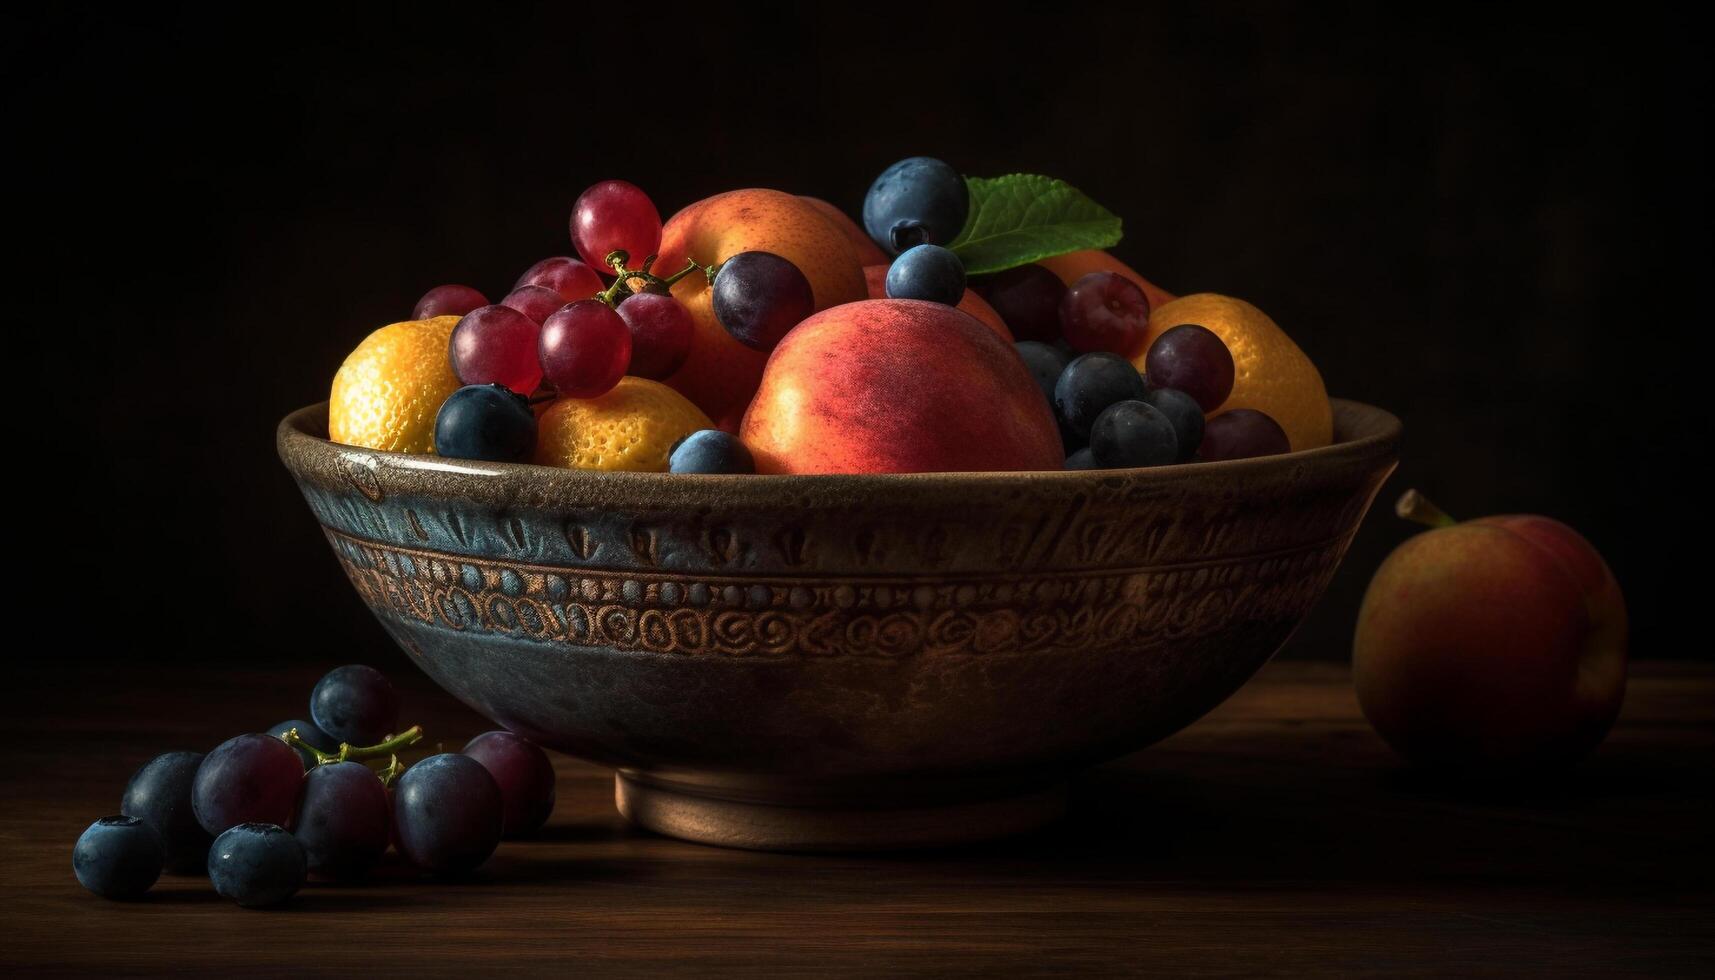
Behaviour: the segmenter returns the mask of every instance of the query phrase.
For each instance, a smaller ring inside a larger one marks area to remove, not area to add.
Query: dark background
[[[1702,639],[1708,495],[1698,475],[1708,463],[1708,59],[1699,34],[1678,15],[1636,3],[1587,19],[1562,6],[1457,16],[1436,8],[1177,3],[1132,7],[708,6],[625,17],[599,7],[562,4],[537,17],[469,8],[461,19],[433,19],[416,7],[317,16],[295,9],[266,24],[237,9],[29,15],[3,31],[12,280],[13,410],[6,413],[17,569],[30,583],[13,615],[51,627],[45,659],[402,661],[352,593],[273,450],[273,424],[289,409],[324,398],[342,356],[373,328],[405,317],[423,289],[450,280],[500,293],[534,259],[567,252],[566,217],[575,194],[598,178],[625,177],[647,188],[664,212],[726,188],[760,185],[822,196],[855,212],[873,175],[900,156],[931,153],[976,176],[1031,170],[1067,179],[1126,219],[1122,258],[1171,291],[1238,294],[1266,309],[1318,363],[1332,393],[1389,407],[1406,422],[1405,455],[1329,593],[1287,655],[1346,658],[1360,594],[1377,562],[1412,531],[1387,511],[1399,491],[1418,486],[1458,517],[1521,511],[1551,514],[1583,530],[1613,565],[1631,604],[1635,656],[1709,656]]]

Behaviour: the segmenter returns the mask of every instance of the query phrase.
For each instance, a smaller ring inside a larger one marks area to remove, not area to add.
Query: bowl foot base
[[[738,801],[667,788],[620,772],[616,776],[616,803],[621,815],[640,828],[702,844],[755,850],[823,852],[881,851],[938,847],[994,840],[1036,830],[1065,816],[1068,790],[1064,782],[1012,796],[889,809],[777,804]]]

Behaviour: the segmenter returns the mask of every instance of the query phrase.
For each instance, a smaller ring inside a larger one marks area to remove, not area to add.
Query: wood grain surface
[[[614,813],[610,773],[558,755],[560,807],[539,839],[507,843],[471,882],[425,880],[393,862],[362,886],[310,885],[282,911],[246,911],[224,902],[199,878],[165,878],[143,902],[110,903],[82,891],[69,868],[72,843],[91,820],[114,811],[129,773],[158,751],[199,747],[300,714],[318,671],[40,671],[22,679],[1,725],[8,753],[0,774],[0,973],[7,975],[422,975],[722,973],[728,975],[1126,973],[1233,975],[1294,972],[1426,975],[1708,975],[1715,970],[1715,766],[1715,667],[1691,664],[1636,665],[1622,721],[1595,757],[1570,774],[1533,785],[1475,787],[1430,779],[1401,767],[1360,718],[1344,668],[1285,661],[1272,666],[1208,718],[1163,744],[1085,774],[1075,782],[1072,817],[1048,831],[1001,845],[921,854],[859,857],[789,856],[710,849],[629,830]],[[408,720],[420,720],[452,750],[488,725],[415,675],[404,679]]]

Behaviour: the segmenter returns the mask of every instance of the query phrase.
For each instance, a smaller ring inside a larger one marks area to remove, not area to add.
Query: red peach
[[[806,319],[789,333],[769,358],[760,387],[743,420],[741,434],[762,473],[853,473],[1052,470],[1063,469],[1063,450],[1056,422],[1040,390],[1012,346],[976,319],[952,306],[913,300],[870,300],[834,307]]]
[[[1389,744],[1414,763],[1479,772],[1570,764],[1587,754],[1604,738],[1624,699],[1627,612],[1618,584],[1596,550],[1572,528],[1547,517],[1508,514],[1442,526],[1406,540],[1380,566],[1362,602],[1354,644],[1354,681],[1365,716]],[[1416,494],[1401,499],[1402,514]]]

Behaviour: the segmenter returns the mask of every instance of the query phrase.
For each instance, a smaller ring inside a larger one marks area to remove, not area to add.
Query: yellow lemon
[[[335,375],[329,401],[329,437],[334,442],[373,449],[411,453],[433,453],[435,417],[444,400],[461,386],[447,357],[450,336],[460,317],[444,316],[430,319],[395,323],[374,331],[351,352]]]
[[[1165,331],[1181,324],[1200,324],[1218,335],[1230,350],[1235,366],[1234,385],[1228,398],[1211,416],[1242,407],[1265,412],[1283,428],[1294,451],[1328,445],[1332,439],[1332,411],[1322,378],[1310,359],[1264,312],[1245,301],[1213,293],[1186,295],[1152,310],[1144,352]],[[1144,367],[1145,353],[1132,359],[1140,370]]]
[[[592,399],[557,399],[540,415],[535,460],[539,464],[594,470],[666,471],[672,445],[692,432],[714,426],[696,406],[673,389],[654,381],[627,375],[611,391]]]

